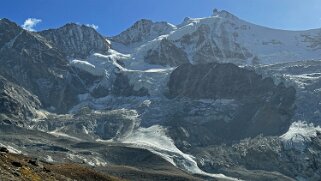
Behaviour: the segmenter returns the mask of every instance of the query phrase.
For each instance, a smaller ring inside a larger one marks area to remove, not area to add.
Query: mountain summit
[[[73,23],[69,23],[62,27],[57,29],[49,29],[38,33],[48,40],[56,47],[66,56],[69,57],[80,58],[84,58],[94,52],[99,53],[107,53],[110,45],[107,40],[92,28],[84,25],[80,25]]]
[[[317,59],[321,56],[319,49],[321,44],[320,37],[321,29],[302,31],[290,31],[273,29],[256,25],[245,21],[226,11],[214,9],[212,16],[203,18],[185,18],[182,24],[176,26],[166,25],[166,23],[161,23],[165,31],[159,31],[151,36],[150,28],[146,31],[138,26],[145,23],[137,23],[128,30],[110,39],[114,42],[122,44],[126,47],[130,47],[131,51],[134,55],[144,59],[147,62],[152,62],[156,64],[164,65],[164,62],[169,61],[167,65],[172,65],[172,61],[159,57],[170,57],[161,51],[163,49],[174,50],[180,54],[186,54],[190,63],[229,62],[241,65],[262,64],[266,64],[304,60]],[[141,37],[139,44],[132,44],[124,40],[137,39]],[[145,21],[146,27],[151,27],[152,23]],[[165,38],[168,46],[164,49],[164,42]],[[115,50],[122,52],[122,49],[118,49],[116,45]],[[140,32],[140,33],[134,36],[134,32]],[[148,38],[143,37],[148,36]]]
[[[119,42],[125,45],[129,45],[137,43],[143,43],[150,40],[154,39],[162,35],[163,35],[167,34],[176,29],[177,28],[173,25],[166,22],[154,22],[150,20],[144,19],[138,21],[132,26],[128,29],[116,36],[112,37],[112,40]]]

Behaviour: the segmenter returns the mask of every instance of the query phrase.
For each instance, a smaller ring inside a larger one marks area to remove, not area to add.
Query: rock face
[[[0,71],[2,75],[37,95],[43,101],[45,106],[58,104],[56,90],[63,81],[63,77],[66,73],[63,71],[66,70],[67,63],[59,52],[48,44],[44,38],[36,34],[23,30],[14,23],[7,21],[1,20],[0,33],[1,40],[6,40],[0,46],[2,47],[0,51],[0,60],[1,64]],[[6,35],[5,31],[10,28],[11,33]]]
[[[27,91],[23,88],[10,82],[4,78],[5,77],[0,76],[0,114],[1,114],[8,117],[12,119],[21,120],[25,120],[28,118],[36,117],[36,110],[40,108],[41,104],[37,97],[33,95]]]
[[[177,47],[170,41],[165,38],[163,39],[162,39],[158,47],[154,49],[149,50],[144,58],[147,63],[160,65],[165,66],[176,66],[184,64],[189,62],[187,55],[183,50]]]
[[[238,36],[237,33],[232,34],[229,30],[231,25],[229,21],[222,23],[218,21],[214,21],[211,25],[205,24],[201,24],[193,33],[184,35],[181,38],[174,41],[181,46],[183,50],[190,53],[190,59],[195,63],[223,62],[226,62],[226,60],[234,60],[239,63],[243,62],[253,56],[248,49],[247,49],[235,40]],[[189,52],[189,50],[196,50],[198,51]],[[214,30],[212,26],[216,27],[218,28]]]
[[[11,39],[12,41],[12,37],[14,37],[21,31],[15,23],[13,23],[9,20],[5,18],[0,20],[0,27],[1,35],[0,44],[1,49],[4,48],[5,44],[6,46],[6,42],[8,46],[12,44],[9,43]]]
[[[121,73],[117,73],[116,76],[116,78],[113,84],[111,93],[114,95],[121,96],[148,96],[149,94],[147,89],[143,87],[138,90],[135,90],[133,85],[131,85],[129,80],[127,76]]]
[[[112,37],[113,41],[121,43],[125,45],[130,45],[136,43],[145,42],[143,41],[151,40],[161,35],[167,34],[175,29],[176,29],[176,27],[166,22],[153,22],[150,20],[143,19],[139,21],[138,21],[132,26],[128,29],[116,36]]]
[[[227,100],[232,100],[238,106],[227,105],[227,112],[222,112],[222,115],[229,116],[229,112],[233,112],[229,119],[208,117],[206,123],[199,123],[200,129],[205,129],[204,124],[209,126],[207,127],[213,131],[207,130],[209,134],[213,136],[213,140],[218,137],[224,140],[232,140],[255,136],[259,134],[270,135],[279,135],[285,132],[289,126],[293,115],[296,90],[292,87],[287,88],[283,84],[275,85],[270,78],[261,79],[263,78],[252,71],[240,68],[232,64],[204,64],[196,65],[186,64],[179,67],[172,73],[168,84],[170,96],[180,98],[203,99],[217,100],[223,102]],[[190,118],[186,117],[185,121]]]
[[[86,89],[73,70],[69,67],[68,62],[60,52],[48,41],[43,37],[38,34],[24,30],[15,24],[3,18],[0,25],[0,39],[6,41],[1,41],[0,48],[0,61],[1,65],[0,70],[0,74],[13,82],[24,88],[33,94],[38,96],[44,108],[59,112],[64,112],[77,102],[77,94],[84,92]],[[6,33],[9,28],[11,33]]]
[[[259,67],[255,70],[265,75],[272,76],[274,80],[279,82],[281,81],[288,85],[294,86],[297,90],[296,99],[296,104],[297,106],[296,113],[293,119],[296,120],[303,120],[310,121],[319,125],[321,124],[321,111],[320,113],[321,105],[320,103],[321,101],[320,93],[321,89],[321,61],[302,61],[298,62],[279,64]]]
[[[106,39],[93,29],[84,25],[79,25],[71,23],[57,29],[52,29],[43,31],[39,33],[41,35],[51,42],[54,46],[58,48],[64,55],[68,57],[79,58],[83,58],[87,57],[91,53],[106,53],[110,46]]]

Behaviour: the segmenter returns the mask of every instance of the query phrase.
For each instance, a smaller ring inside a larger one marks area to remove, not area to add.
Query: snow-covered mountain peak
[[[254,24],[241,19],[225,10],[220,10],[214,9],[212,16],[197,18],[185,18],[181,24],[174,26],[164,22],[160,23],[154,23],[149,20],[142,20],[135,23],[131,28],[112,38],[117,51],[129,53],[134,55],[135,61],[144,62],[165,66],[167,65],[172,66],[188,61],[192,64],[214,62],[229,62],[242,65],[247,64],[269,64],[314,59],[318,59],[321,55],[320,49],[321,45],[321,30],[297,31],[290,31],[274,29]],[[182,60],[177,62],[172,60],[173,55],[180,55],[178,59]],[[121,51],[125,48],[117,49],[119,47],[124,47],[129,49],[129,51]]]

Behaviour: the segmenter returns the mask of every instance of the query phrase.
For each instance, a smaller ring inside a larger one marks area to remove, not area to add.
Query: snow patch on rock
[[[0,142],[0,147],[4,147],[7,148],[10,153],[19,154],[23,153],[19,150],[9,145],[5,145],[1,143]]]
[[[54,162],[53,158],[49,155],[46,155],[48,156],[44,159],[48,162]]]
[[[105,71],[103,69],[99,68],[92,64],[86,61],[78,60],[72,60],[70,64],[71,64],[71,66],[75,67],[91,74],[95,76],[101,76],[105,75]]]
[[[321,129],[320,126],[314,126],[312,123],[308,124],[309,123],[298,121],[300,122],[296,122],[292,123],[292,124],[287,132],[281,136],[280,137],[286,149],[295,149],[303,152],[306,147],[306,144],[310,142],[312,138],[317,137],[317,135],[321,133]]]
[[[65,133],[59,131],[63,129],[64,128],[60,128],[58,129],[47,133],[57,137],[62,137],[71,139],[77,141],[84,141],[79,138],[72,136],[69,135]]]

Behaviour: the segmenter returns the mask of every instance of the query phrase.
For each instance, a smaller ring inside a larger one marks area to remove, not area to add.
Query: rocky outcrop
[[[114,95],[119,96],[148,96],[149,94],[148,90],[147,89],[143,87],[138,90],[136,90],[134,89],[134,85],[131,85],[129,80],[127,76],[121,73],[118,73],[117,72],[115,81],[114,81],[111,93]]]
[[[139,21],[138,21],[132,26],[128,29],[120,34],[111,38],[113,41],[121,43],[125,45],[129,45],[146,41],[151,40],[157,37],[168,33],[176,29],[176,27],[166,22],[153,22],[150,20],[143,19]]]
[[[267,96],[274,93],[277,89],[278,86],[276,86],[271,78],[266,78],[264,79],[253,71],[240,68],[232,64],[220,64],[212,63],[210,64],[206,64],[196,65],[186,64],[179,67],[172,73],[168,85],[170,90],[170,94],[174,96],[184,96],[199,99],[246,99],[252,97],[258,97]],[[282,89],[283,85],[278,85]]]
[[[54,180],[84,180],[91,181],[95,180],[108,181],[119,181],[123,179],[121,179],[110,175],[104,174],[92,168],[88,168],[78,163],[49,163],[43,160],[38,160],[38,158],[33,158],[21,154],[7,153],[0,153],[0,180],[22,181],[27,180],[41,180],[45,181]]]
[[[293,115],[296,90],[292,87],[285,87],[284,84],[275,85],[271,78],[264,78],[252,71],[240,68],[232,64],[214,64],[208,64],[196,65],[186,64],[179,67],[172,73],[168,84],[170,97],[182,98],[216,100],[220,102],[221,111],[217,117],[206,117],[202,118],[204,121],[193,123],[199,126],[198,130],[208,133],[206,140],[199,138],[204,141],[204,145],[213,144],[217,139],[217,142],[229,140],[236,140],[261,134],[268,135],[279,135],[285,132],[291,123],[291,119]],[[200,116],[191,114],[187,116],[183,114],[177,118],[183,122],[179,123],[186,129],[189,134],[194,134],[190,125],[192,119]],[[193,142],[200,137],[196,134],[188,138],[189,142]],[[227,100],[230,100],[230,104]]]
[[[221,24],[215,21],[217,29],[213,29],[211,25],[203,24],[196,28],[198,29],[190,34],[186,34],[179,39],[174,41],[176,44],[180,45],[185,52],[192,50],[190,60],[196,63],[225,62],[230,61],[237,63],[243,62],[254,55],[248,50],[235,40],[239,34],[236,33],[232,34],[228,31],[230,24],[227,22]]]
[[[79,25],[71,23],[57,29],[49,29],[38,33],[51,42],[55,47],[59,49],[65,56],[75,58],[83,58],[87,57],[91,53],[106,53],[110,46],[106,39],[92,28],[88,27],[84,25]]]
[[[163,39],[162,39],[158,47],[154,49],[149,50],[144,58],[147,63],[160,65],[165,66],[176,66],[184,64],[189,62],[187,55],[183,50],[179,48],[174,44],[170,41],[165,38]]]
[[[3,114],[0,118],[1,119],[5,117],[18,120],[24,120],[29,118],[36,117],[37,113],[36,110],[40,108],[41,104],[37,97],[33,95],[27,91],[23,88],[10,82],[6,79],[4,77],[0,76],[0,114]]]
[[[12,45],[13,41],[10,40],[14,39],[12,38],[19,34],[19,32],[23,31],[20,29],[19,29],[18,25],[17,25],[9,20],[5,18],[1,19],[0,20],[0,33],[1,31],[0,37],[1,35],[0,44],[0,48],[2,49],[6,47],[4,46],[8,46]]]

